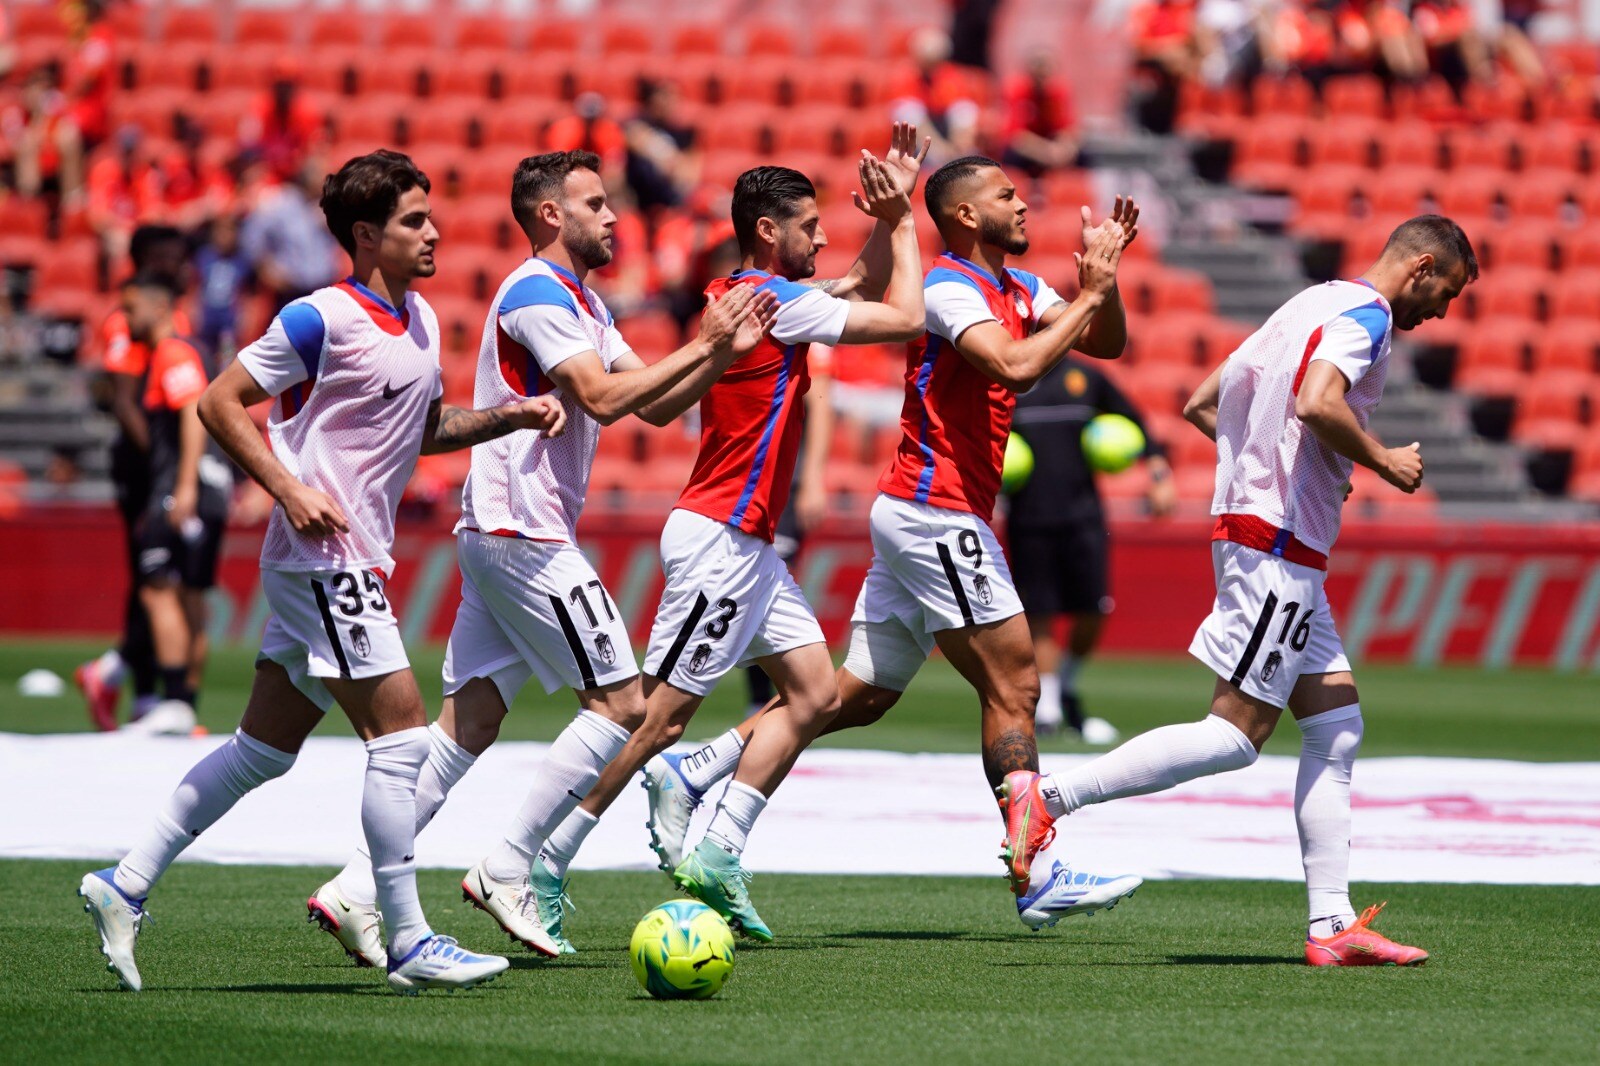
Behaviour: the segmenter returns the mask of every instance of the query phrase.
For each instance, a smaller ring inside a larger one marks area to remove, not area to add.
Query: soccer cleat
[[[115,731],[118,727],[117,711],[121,693],[120,686],[111,684],[102,675],[98,659],[81,664],[74,672],[74,681],[84,697],[91,722],[98,731]]]
[[[702,795],[686,782],[681,771],[682,755],[662,753],[649,760],[644,768],[644,786],[648,793],[649,816],[646,826],[650,831],[652,849],[658,857],[659,869],[671,875],[682,862],[691,817],[702,801]]]
[[[141,717],[122,727],[124,732],[154,736],[188,736],[193,733],[197,724],[197,717],[193,706],[180,700],[162,700]]]
[[[1421,949],[1395,943],[1369,927],[1386,905],[1386,901],[1366,909],[1352,926],[1330,937],[1322,938],[1308,935],[1305,950],[1306,962],[1313,966],[1421,965],[1428,960],[1429,954]]]
[[[1017,899],[1018,917],[1024,924],[1034,930],[1055,926],[1061,919],[1078,914],[1090,915],[1101,909],[1111,910],[1122,900],[1132,895],[1142,884],[1142,877],[1127,875],[1105,877],[1074,870],[1058,861],[1053,863],[1050,874],[1037,889]]]
[[[413,994],[426,989],[444,988],[450,990],[465,989],[491,980],[509,967],[509,960],[499,956],[478,954],[461,948],[454,937],[432,934],[421,941],[401,960],[389,956],[387,981],[392,989],[403,994]]]
[[[336,881],[330,881],[317,890],[306,902],[308,922],[314,922],[335,939],[348,956],[360,967],[375,967],[385,964],[386,954],[380,933],[381,915],[375,907],[350,903],[339,893]]]
[[[536,859],[532,866],[530,882],[533,889],[538,916],[541,924],[562,955],[576,954],[576,948],[565,936],[563,930],[564,911],[576,908],[566,892],[566,882],[555,874],[540,860]]]
[[[85,900],[84,909],[93,919],[101,941],[101,951],[108,961],[107,969],[116,975],[122,987],[132,991],[140,991],[143,983],[134,958],[134,948],[143,922],[148,916],[144,908],[145,899],[130,898],[115,885],[113,874],[115,868],[107,868],[84,875],[77,892]]]
[[[1121,734],[1113,725],[1103,718],[1094,717],[1084,719],[1080,732],[1082,740],[1087,744],[1095,746],[1109,746],[1115,744],[1120,738]]]
[[[1054,837],[1054,819],[1048,812],[1039,788],[1040,774],[1020,769],[1007,774],[997,793],[1006,826],[1006,835],[1000,857],[1006,864],[1013,893],[1021,897],[1029,886],[1031,864],[1037,853],[1047,847]]]
[[[719,913],[734,930],[762,943],[772,943],[774,936],[755,910],[749,898],[748,887],[752,875],[741,867],[739,858],[708,840],[702,840],[695,850],[674,870],[673,879],[681,889]]]
[[[554,959],[560,954],[559,946],[542,924],[533,887],[529,882],[501,883],[488,876],[481,862],[467,873],[462,882],[463,899],[489,914],[511,938],[532,951]]]

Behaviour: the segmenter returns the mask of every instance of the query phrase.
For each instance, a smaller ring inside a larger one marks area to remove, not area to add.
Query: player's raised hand
[[[338,532],[348,532],[349,524],[339,505],[329,495],[296,481],[278,500],[295,531],[312,537],[326,537]]]
[[[912,212],[908,192],[901,188],[884,163],[864,149],[858,166],[862,189],[852,192],[852,200],[862,212],[891,226],[897,224]]]
[[[1420,451],[1420,443],[1414,442],[1404,447],[1387,449],[1384,469],[1378,471],[1383,478],[1391,484],[1409,494],[1416,492],[1422,483],[1424,466]]]
[[[931,137],[923,138],[919,151],[917,136],[918,130],[914,123],[896,122],[892,125],[890,149],[884,158],[884,163],[900,188],[909,196],[914,190],[921,167],[931,149]]]
[[[1113,229],[1100,228],[1096,230],[1085,251],[1073,254],[1078,268],[1080,290],[1105,296],[1110,294],[1116,283],[1116,272],[1123,250],[1126,246],[1125,235],[1119,226]]]
[[[1120,230],[1125,236],[1124,245],[1131,244],[1138,234],[1137,225],[1140,209],[1131,196],[1117,195],[1111,214],[1097,226],[1093,222],[1091,209],[1086,205],[1081,207],[1082,232],[1085,248],[1089,245],[1095,233],[1104,230]]]
[[[732,344],[737,333],[742,317],[757,294],[756,286],[740,285],[727,290],[721,297],[709,298],[700,320],[698,335],[700,340],[716,351],[726,351]]]
[[[775,295],[769,292],[758,292],[747,304],[739,321],[731,346],[735,356],[743,356],[755,348],[773,325],[780,305]]]
[[[543,431],[546,437],[558,437],[565,431],[566,413],[563,403],[551,396],[545,395],[528,398],[513,406],[509,414],[509,419],[518,429],[530,429]]]

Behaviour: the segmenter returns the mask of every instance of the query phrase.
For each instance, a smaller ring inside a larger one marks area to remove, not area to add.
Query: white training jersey
[[[290,303],[278,314],[263,337],[240,352],[236,358],[261,388],[276,397],[267,424],[274,455],[297,480],[330,496],[343,511],[350,529],[321,538],[295,532],[281,506],[274,507],[262,548],[261,565],[264,569],[295,571],[374,568],[391,575],[395,512],[419,456],[430,405],[443,395],[438,326],[434,312],[420,296],[410,291],[399,310],[351,278]]]
[[[1351,383],[1346,399],[1363,428],[1381,398],[1389,362],[1393,315],[1386,300],[1365,282],[1333,281],[1307,289],[1286,303],[1230,356],[1223,370],[1217,417],[1217,473],[1212,515],[1240,514],[1255,516],[1289,532],[1308,547],[1326,554],[1338,536],[1343,500],[1353,464],[1324,445],[1294,414],[1295,397],[1312,360],[1327,360]]]
[[[550,372],[565,360],[593,351],[607,371],[630,350],[598,295],[561,267],[534,256],[517,267],[500,286],[485,323],[475,383],[475,407],[496,407],[546,393],[559,397],[566,411],[565,433],[552,439],[539,432],[522,431],[474,446],[456,532],[466,529],[530,539],[576,543],[576,524],[584,502],[600,429],[599,424],[549,379]]]

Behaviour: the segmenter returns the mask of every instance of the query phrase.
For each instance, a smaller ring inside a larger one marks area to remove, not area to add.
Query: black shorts
[[[200,518],[198,534],[186,538],[168,522],[165,511],[157,505],[145,511],[133,534],[136,572],[141,583],[175,581],[187,588],[207,590],[215,585],[225,521],[219,518]]]
[[[1047,529],[1008,529],[1008,559],[1017,590],[1026,612],[1031,615],[1081,614],[1109,614],[1113,607],[1108,585],[1108,533],[1102,521],[1090,520],[1072,526]]]

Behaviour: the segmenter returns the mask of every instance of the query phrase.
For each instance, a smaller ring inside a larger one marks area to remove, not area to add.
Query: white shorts
[[[1190,653],[1243,692],[1280,708],[1286,706],[1299,676],[1348,671],[1350,667],[1332,617],[1324,589],[1325,573],[1231,541],[1211,542],[1217,593],[1211,614],[1200,626],[1190,646]]]
[[[772,543],[696,513],[676,508],[671,512],[661,535],[661,556],[667,584],[651,633],[644,671],[693,695],[706,695],[721,676],[736,667],[761,658],[825,641],[819,623]]]
[[[634,677],[638,673],[626,626],[583,551],[568,543],[526,540],[462,531],[456,539],[461,579],[461,601],[454,621],[443,666],[443,690],[448,696],[476,677],[493,679],[507,707],[530,677],[536,677],[548,694],[566,686],[579,691],[602,687]]]
[[[382,576],[374,571],[286,571],[261,569],[261,579],[265,596],[272,613],[266,622],[259,659],[273,661],[284,667],[295,686],[325,712],[336,702],[319,678],[357,679],[384,675],[410,668]]]
[[[936,632],[999,622],[1024,612],[1004,554],[989,524],[975,514],[879,494],[872,507],[869,522],[874,555],[852,615],[853,634],[845,665],[864,682],[903,691],[910,678],[905,668],[914,661],[917,665],[932,651]]]

